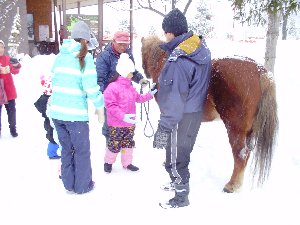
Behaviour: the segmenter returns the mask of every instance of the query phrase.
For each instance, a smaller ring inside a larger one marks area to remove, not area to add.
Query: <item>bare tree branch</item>
[[[189,0],[186,5],[184,9],[183,14],[185,15],[189,7],[192,2],[192,0]]]
[[[158,10],[152,7],[151,2],[152,1],[148,0],[148,6],[143,6],[140,1],[141,0],[137,0],[138,3],[141,8],[150,10],[164,17],[165,15],[165,14]]]
[[[152,7],[152,3],[156,1],[155,0],[153,1],[154,0],[150,1],[152,0],[147,0],[147,4],[149,5],[146,6],[141,3],[141,0],[137,0],[137,2],[140,7],[141,8],[150,10],[164,17],[165,15],[166,14]],[[185,15],[188,9],[192,2],[192,0],[188,0],[187,4],[185,6],[183,13]],[[180,1],[178,0],[171,0],[171,9],[172,9],[176,8],[176,4]]]

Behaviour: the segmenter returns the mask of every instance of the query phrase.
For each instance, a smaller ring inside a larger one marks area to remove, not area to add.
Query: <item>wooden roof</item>
[[[99,16],[98,17],[98,38],[102,41],[99,41],[99,45],[101,50],[104,41],[103,38],[103,5],[99,4],[99,3],[103,2],[103,4],[108,3],[126,1],[124,0],[56,0],[57,6],[62,6],[64,3],[65,5],[66,6],[61,9],[65,8],[66,10],[70,9],[74,9],[80,7],[80,8],[83,7],[95,5],[98,5]],[[58,33],[57,29],[56,31],[55,29],[55,35],[57,38]],[[132,16],[130,16],[130,20],[131,20],[130,24],[132,24]],[[132,44],[132,33],[131,31],[131,46]],[[54,7],[54,4],[52,4],[52,11]],[[66,24],[66,21],[63,21],[63,24]],[[132,0],[126,0],[129,1],[134,1]],[[52,3],[54,3],[53,0],[52,1]],[[65,11],[62,13],[66,13]]]
[[[66,0],[66,9],[72,9],[77,8],[78,4],[79,1],[80,3],[80,7],[82,7],[94,5],[98,5],[99,0]],[[122,1],[124,0],[103,0],[103,3],[108,3],[113,2]],[[64,0],[59,0],[57,1],[58,5],[61,5],[61,2]]]

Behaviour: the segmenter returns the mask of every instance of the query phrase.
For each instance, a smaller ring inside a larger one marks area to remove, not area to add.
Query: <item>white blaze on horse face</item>
[[[245,147],[240,151],[239,156],[240,158],[244,160],[246,159],[249,153],[248,149],[249,148]]]

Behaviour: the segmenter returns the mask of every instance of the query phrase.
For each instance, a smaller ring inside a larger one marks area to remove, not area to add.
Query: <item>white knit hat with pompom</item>
[[[128,54],[127,53],[123,53],[121,54],[116,67],[116,71],[117,71],[119,75],[126,78],[127,77],[129,73],[133,73],[135,71],[135,67],[133,61],[130,59]]]

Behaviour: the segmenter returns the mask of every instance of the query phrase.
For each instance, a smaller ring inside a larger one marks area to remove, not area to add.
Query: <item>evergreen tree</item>
[[[11,58],[16,58],[17,54],[18,54],[18,50],[20,43],[20,36],[21,26],[20,21],[19,6],[17,9],[17,13],[14,18],[12,27],[11,34],[8,41],[8,45],[9,49],[8,52]]]
[[[211,25],[211,16],[212,16],[210,11],[208,8],[207,1],[205,0],[200,0],[197,7],[197,12],[194,19],[191,24],[190,22],[189,25],[190,29],[194,31],[194,33],[198,34],[199,35],[207,36],[208,34],[213,32],[213,28]]]
[[[243,23],[248,23],[248,25],[255,24],[259,25],[260,24],[264,25],[268,21],[268,27],[266,37],[265,65],[265,66],[269,71],[274,72],[275,61],[276,57],[276,50],[277,42],[279,34],[280,20],[283,9],[288,10],[291,12],[296,12],[300,10],[300,0],[260,0],[262,1],[254,0],[229,0],[234,3],[232,5],[236,13],[235,18],[239,20]]]
[[[153,26],[151,26],[148,32],[149,35],[155,35],[156,31],[155,27]]]
[[[17,3],[18,0],[0,0],[0,24],[1,24],[0,28],[0,32],[2,32],[5,28],[4,24],[5,25],[8,20],[9,22],[10,13],[13,9]]]
[[[126,19],[120,21],[118,29],[122,31],[130,32],[130,24],[128,20]]]
[[[128,20],[126,19],[120,21],[118,29],[121,31],[122,31],[130,32],[130,24]],[[133,33],[136,33],[136,31],[134,27],[133,28]]]
[[[296,25],[296,23],[294,18],[293,18],[289,20],[287,27],[287,32],[290,37],[295,39],[299,39],[300,37],[300,31],[299,27],[297,30]]]
[[[286,40],[287,39],[288,31],[288,20],[293,12],[293,8],[291,7],[289,7],[289,3],[288,2],[290,1],[283,1],[282,6],[283,4],[282,8],[281,13],[282,11],[282,40]]]

